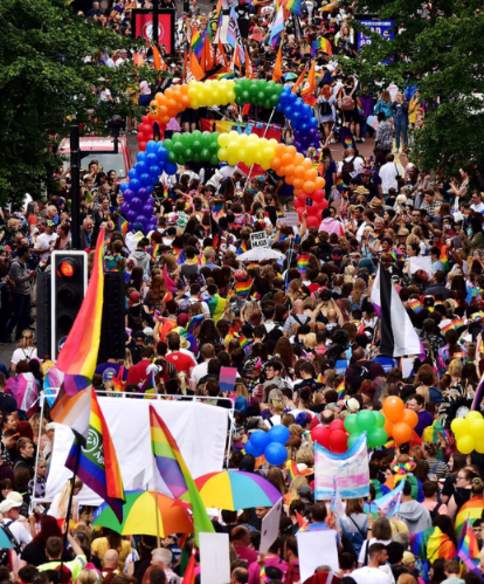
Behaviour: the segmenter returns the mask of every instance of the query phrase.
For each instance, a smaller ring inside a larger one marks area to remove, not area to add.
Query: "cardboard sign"
[[[292,227],[297,227],[299,224],[299,217],[297,212],[286,212],[282,217],[278,219],[279,222],[284,225]]]
[[[313,531],[299,531],[296,535],[298,547],[300,574],[300,581],[304,582],[313,575],[316,569],[322,566],[329,566],[335,573],[339,569],[337,548],[336,531],[332,530],[317,530]]]
[[[199,537],[200,551],[201,584],[226,584],[230,582],[229,534],[223,533],[207,533],[202,532]]]
[[[252,248],[261,247],[267,248],[270,247],[270,240],[268,236],[265,231],[258,231],[260,232],[250,233],[250,243]]]
[[[237,369],[233,367],[221,367],[219,375],[219,384],[221,392],[230,392],[234,389],[236,380],[237,373]]]
[[[262,553],[267,553],[270,547],[278,537],[283,500],[281,497],[264,517],[262,520],[261,529],[261,536],[259,550]]]

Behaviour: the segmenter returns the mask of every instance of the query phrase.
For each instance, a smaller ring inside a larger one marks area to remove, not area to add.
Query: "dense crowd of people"
[[[337,529],[340,571],[334,574],[324,565],[307,581],[390,584],[472,584],[481,582],[484,568],[484,464],[481,445],[470,454],[459,453],[450,425],[454,418],[464,416],[471,407],[484,411],[477,392],[484,370],[482,337],[483,237],[484,186],[480,170],[471,162],[454,177],[420,170],[407,152],[415,131],[424,121],[425,107],[416,88],[387,87],[377,96],[366,95],[357,78],[343,75],[336,58],[317,53],[318,86],[313,104],[321,130],[321,147],[308,152],[324,180],[328,205],[313,228],[304,213],[294,225],[291,188],[272,171],[249,177],[238,167],[186,164],[172,177],[163,176],[155,190],[157,230],[147,233],[124,233],[120,209],[124,201],[117,172],[93,160],[82,174],[82,248],[92,254],[100,227],[106,228],[105,272],[122,272],[126,291],[126,357],[100,363],[93,383],[98,390],[161,393],[171,398],[204,396],[214,405],[235,404],[229,467],[262,474],[280,491],[284,504],[279,536],[266,554],[258,553],[262,520],[268,509],[224,510],[213,520],[218,531],[230,533],[231,583],[300,583],[297,531]],[[5,207],[0,214],[0,339],[18,344],[7,363],[0,364],[0,527],[13,549],[1,551],[0,581],[42,584],[61,582],[131,584],[181,583],[193,543],[175,535],[158,542],[151,536],[122,537],[106,528],[102,533],[91,526],[93,509],[74,507],[66,541],[63,536],[70,486],[50,504],[42,503],[56,426],[39,414],[39,397],[52,361],[38,357],[35,339],[36,274],[48,269],[52,251],[71,249],[70,175],[58,173],[55,191],[44,200],[29,198],[19,212]],[[419,419],[410,443],[397,446],[392,442],[370,451],[370,500],[344,500],[344,512],[336,512],[328,502],[314,501],[314,459],[311,430],[316,422],[327,426],[363,409],[380,410],[386,396],[399,396]],[[304,0],[298,22],[287,25],[284,55],[285,83],[291,84],[311,57],[311,40],[325,34],[339,56],[355,51],[350,6]],[[397,359],[380,360],[380,320],[369,297],[378,265],[385,266],[422,342],[422,352],[404,365]],[[273,6],[239,5],[239,25],[246,38],[256,77],[271,77],[275,54],[261,43],[273,18]],[[250,433],[279,424],[289,428],[288,463],[276,467],[245,452]],[[122,34],[130,34],[130,9],[152,5],[121,0],[109,6],[94,1],[87,17]],[[148,104],[154,91],[182,80],[183,56],[165,57],[168,67],[155,87],[140,79],[140,104]],[[472,526],[480,553],[473,572],[458,554],[459,530],[466,519]],[[240,256],[251,247],[251,233],[264,232],[272,249],[282,252],[281,260],[241,261]],[[389,517],[367,505],[392,489],[403,478],[407,479],[397,514]],[[178,21],[177,46],[188,43],[190,28],[206,21],[195,1]],[[169,125],[173,129],[193,130],[207,113],[190,111]],[[222,367],[237,368],[236,386],[229,392],[220,391],[219,376]],[[118,66],[129,53],[99,56],[109,66]],[[237,107],[218,108],[224,119],[240,120]],[[291,144],[291,130],[276,116],[284,140]]]

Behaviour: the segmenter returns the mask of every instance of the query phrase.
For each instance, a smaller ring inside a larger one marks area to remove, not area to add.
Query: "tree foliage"
[[[136,71],[129,62],[116,69],[98,64],[96,57],[101,50],[111,51],[125,47],[130,41],[75,14],[64,0],[1,0],[0,5],[0,123],[0,202],[19,199],[27,191],[38,197],[43,180],[47,179],[58,163],[52,149],[55,141],[68,134],[69,120],[76,113],[81,122],[88,122],[90,112],[96,111],[96,125],[105,126],[106,118],[114,113],[125,115],[132,112],[133,106],[129,91],[130,86],[136,83]],[[110,89],[114,99],[112,110],[99,107],[96,89],[103,83],[102,78]]]
[[[393,41],[385,41],[376,35],[372,35],[372,44],[365,47],[356,58],[347,62],[345,67],[357,73],[364,84],[374,88],[393,81],[400,87],[417,84],[427,105],[425,125],[416,135],[415,156],[423,168],[453,172],[472,161],[477,162],[482,170],[484,162],[484,68],[484,14],[481,3],[477,0],[436,0],[426,3],[421,0],[366,0],[358,4],[357,11],[395,20],[397,33]]]

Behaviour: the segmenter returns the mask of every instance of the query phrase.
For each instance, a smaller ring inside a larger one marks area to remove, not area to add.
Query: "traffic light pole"
[[[152,38],[153,44],[158,48],[159,34],[158,26],[159,22],[159,0],[154,0],[153,3],[153,19]]]
[[[74,119],[71,124],[70,131],[70,156],[71,178],[71,212],[72,220],[71,229],[72,249],[77,250],[81,250],[80,225],[80,168],[81,160],[79,130],[79,123],[77,119]]]

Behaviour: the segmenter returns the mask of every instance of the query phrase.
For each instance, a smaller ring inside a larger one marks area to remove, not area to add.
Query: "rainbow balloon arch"
[[[282,113],[290,123],[294,137],[294,144],[298,152],[306,153],[310,147],[319,147],[320,141],[320,135],[316,118],[313,109],[287,87],[271,81],[242,78],[235,80],[224,79],[218,80],[209,80],[202,82],[193,81],[187,84],[173,85],[168,88],[162,93],[157,93],[150,104],[148,113],[142,117],[141,123],[138,127],[138,146],[140,151],[145,151],[148,142],[154,137],[154,124],[157,123],[161,128],[165,127],[169,120],[187,109],[197,109],[205,107],[222,106],[233,104],[254,106]]]
[[[120,209],[122,214],[128,221],[130,230],[148,232],[156,229],[157,223],[154,214],[154,200],[152,192],[163,172],[169,175],[176,174],[178,164],[184,164],[188,162],[205,162],[214,167],[225,161],[230,165],[241,163],[248,165],[257,164],[266,170],[271,169],[288,184],[293,186],[295,198],[294,205],[300,217],[306,213],[308,227],[315,228],[319,225],[321,213],[327,206],[323,190],[325,182],[323,177],[319,176],[311,160],[298,152],[295,146],[282,144],[273,139],[261,138],[254,134],[203,132],[196,131],[192,133],[173,134],[172,138],[162,141],[147,141],[146,150],[137,153],[137,162],[129,172],[129,181],[120,185],[125,200]]]

